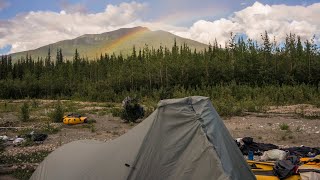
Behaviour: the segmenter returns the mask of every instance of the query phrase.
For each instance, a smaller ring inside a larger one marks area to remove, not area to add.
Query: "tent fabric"
[[[50,154],[39,166],[33,174],[31,180],[71,179],[102,179],[119,180],[123,179],[136,180],[162,180],[166,179],[170,180],[207,179],[217,180],[232,179],[255,179],[254,175],[247,164],[233,139],[229,133],[223,122],[213,107],[209,99],[205,97],[195,96],[186,98],[163,100],[159,102],[158,107],[151,115],[138,125],[127,133],[114,140],[107,142],[101,142],[92,140],[78,141],[72,142],[61,147]]]

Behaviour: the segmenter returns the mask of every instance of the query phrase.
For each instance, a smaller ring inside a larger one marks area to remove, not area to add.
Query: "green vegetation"
[[[179,46],[175,41],[172,47],[161,46],[157,49],[146,46],[140,48],[134,47],[128,57],[112,54],[102,54],[94,61],[82,58],[78,51],[74,52],[73,61],[65,61],[62,49],[58,49],[57,59],[53,59],[50,55],[50,49],[45,60],[33,58],[29,55],[21,58],[17,63],[13,64],[10,56],[2,56],[0,66],[0,98],[9,99],[19,99],[27,97],[34,98],[58,98],[88,101],[107,102],[120,102],[127,96],[136,97],[142,100],[142,104],[149,104],[147,107],[152,109],[160,99],[184,97],[194,95],[209,96],[221,116],[240,115],[245,111],[260,112],[265,111],[267,106],[306,103],[319,105],[320,99],[320,55],[319,50],[314,40],[301,42],[300,37],[293,34],[288,35],[284,44],[280,46],[275,42],[271,42],[266,32],[263,36],[263,43],[259,44],[251,40],[245,41],[240,37],[237,41],[232,35],[226,48],[222,48],[215,42],[203,51],[194,50],[185,44]],[[77,110],[71,101],[66,103],[66,111],[73,112]],[[112,108],[112,114],[119,116],[116,107],[108,103],[106,107]]]
[[[39,163],[43,161],[45,157],[47,157],[50,152],[48,151],[37,151],[39,152],[34,152],[29,154],[25,153],[20,153],[13,156],[1,154],[0,152],[0,164],[14,164],[19,165],[22,163]],[[14,171],[13,176],[15,177],[22,180],[26,180],[30,178],[34,170],[35,169],[31,167],[27,167],[23,169],[19,167]]]
[[[96,132],[96,130],[94,124],[90,124],[90,129],[92,133]]]
[[[283,130],[289,130],[289,125],[285,123],[283,123],[279,125],[280,129]]]
[[[16,169],[13,173],[12,175],[16,178],[20,180],[29,180],[32,175],[34,171],[33,169]]]
[[[64,111],[64,110],[60,101],[59,99],[56,104],[53,112],[50,114],[51,118],[53,121],[58,123],[63,121]]]
[[[121,116],[123,112],[123,110],[119,108],[112,108],[111,111],[112,116],[115,117],[121,117]]]
[[[55,127],[49,124],[51,123],[47,122],[46,126],[44,126],[41,130],[40,128],[40,133],[51,134],[55,134],[59,132],[60,130],[60,128],[59,127]]]
[[[30,109],[28,103],[29,102],[24,102],[22,106],[21,107],[20,117],[21,121],[25,122],[29,120],[30,118]]]
[[[133,98],[125,104],[124,108],[121,113],[121,118],[127,121],[128,122],[134,122],[138,119],[144,117],[144,110],[142,106],[141,106],[136,98]]]
[[[88,125],[89,124],[92,124],[98,122],[94,119],[91,119],[87,120]]]
[[[23,153],[19,154],[14,155],[16,156],[11,156],[0,154],[0,164],[11,164],[28,163],[37,163],[42,161],[50,152],[46,151],[37,151],[39,152],[35,152],[28,154]]]

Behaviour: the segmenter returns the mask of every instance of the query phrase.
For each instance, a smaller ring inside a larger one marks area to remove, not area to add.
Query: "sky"
[[[85,34],[96,34],[118,29],[124,27],[144,26],[152,30],[164,30],[180,36],[198,41],[206,44],[213,43],[216,39],[219,44],[224,45],[230,37],[230,33],[239,34],[243,35],[248,38],[256,40],[261,40],[261,34],[267,31],[272,39],[276,38],[277,42],[282,43],[286,36],[290,32],[300,36],[304,40],[310,40],[315,34],[315,41],[320,44],[320,0],[240,0],[147,0],[124,1],[118,0],[13,0],[0,0],[0,54],[5,54],[34,49],[48,44],[67,39],[72,39]]]

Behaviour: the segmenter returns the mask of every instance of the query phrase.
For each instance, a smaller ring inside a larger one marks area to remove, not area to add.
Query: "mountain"
[[[44,58],[47,56],[49,47],[51,50],[51,55],[52,59],[55,59],[57,49],[61,48],[63,53],[64,59],[72,60],[76,48],[82,57],[87,57],[90,59],[94,59],[101,56],[99,55],[106,53],[112,54],[113,53],[126,55],[131,52],[134,45],[137,51],[141,48],[141,49],[147,45],[150,48],[159,48],[160,46],[165,47],[171,48],[174,43],[175,38],[178,46],[185,43],[192,49],[202,50],[208,46],[199,42],[188,39],[183,38],[170,33],[165,31],[152,31],[147,28],[143,27],[135,27],[133,28],[123,28],[113,31],[100,34],[89,34],[83,35],[74,39],[61,41],[51,44],[32,50],[15,53],[11,54],[12,58],[14,61],[22,57],[26,57],[27,54],[32,56],[34,58],[40,57]]]

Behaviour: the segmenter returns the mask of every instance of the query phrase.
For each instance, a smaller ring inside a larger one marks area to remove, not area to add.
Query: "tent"
[[[235,179],[244,179],[249,180],[255,178],[237,146],[224,124],[207,97],[194,96],[185,98],[164,100],[159,102],[158,107],[151,115],[138,125],[125,134],[109,142],[101,142],[93,140],[84,140],[72,142],[62,146],[51,153],[38,167],[31,177],[32,180],[49,180],[54,179],[65,180],[80,180],[85,179],[100,180],[120,180],[124,179],[135,180],[167,180],[210,179],[214,180]]]

